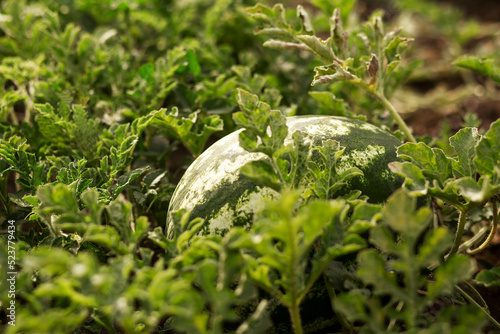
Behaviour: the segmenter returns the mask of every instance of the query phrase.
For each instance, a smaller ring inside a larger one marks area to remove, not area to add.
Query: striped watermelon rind
[[[272,198],[280,195],[273,190],[259,185],[240,174],[241,167],[250,162],[266,158],[265,154],[248,152],[239,146],[239,133],[244,130],[238,130],[217,141],[195,160],[182,177],[171,199],[167,221],[168,228],[167,235],[171,238],[173,231],[173,221],[170,213],[182,209],[191,210],[190,218],[202,217],[207,221],[202,234],[223,234],[233,226],[249,227],[253,214],[263,206],[262,198]],[[321,141],[333,139],[346,148],[337,166],[338,173],[353,167],[358,167],[365,174],[349,181],[348,190],[357,189],[369,197],[369,202],[380,203],[386,200],[392,192],[401,186],[403,180],[389,170],[388,163],[398,160],[396,150],[401,143],[397,138],[377,127],[368,123],[343,117],[325,116],[296,116],[287,118],[288,136],[284,143],[291,143],[291,134],[297,130],[305,132],[313,140],[315,145],[321,145]]]

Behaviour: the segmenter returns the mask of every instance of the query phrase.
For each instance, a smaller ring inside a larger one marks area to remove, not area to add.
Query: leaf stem
[[[9,112],[11,116],[11,121],[15,126],[19,126],[19,121],[15,113],[14,107],[11,107]]]
[[[393,118],[405,135],[408,141],[413,142],[411,143],[416,143],[416,141],[411,132],[409,128],[399,114],[394,107],[390,102],[383,94],[378,94],[380,93],[373,92],[375,96],[383,105],[389,112],[392,118]]]
[[[489,312],[489,308],[485,300],[473,285],[467,281],[462,282],[473,292],[477,299],[479,299],[483,305],[482,307],[488,312]]]
[[[462,289],[457,285],[456,284],[456,288],[462,295],[462,296],[475,306],[482,310],[490,322],[500,329],[500,323],[495,319],[491,316],[491,314],[474,299],[469,295]]]
[[[269,155],[268,156],[270,161],[273,169],[274,169],[278,177],[282,187],[287,185],[284,178],[274,157],[275,156]]]
[[[335,311],[334,302],[337,296],[336,295],[335,291],[328,283],[328,279],[325,273],[323,271],[322,276],[323,274],[324,283],[330,299],[331,305],[333,311],[337,317],[340,323],[344,328],[348,329],[350,334],[354,333],[353,332],[353,328],[352,324],[348,322],[344,315],[340,312]]]
[[[353,84],[364,89],[371,94],[382,103],[382,104],[389,112],[391,116],[398,125],[405,135],[408,141],[413,142],[411,143],[416,143],[416,141],[411,132],[411,131],[405,122],[401,117],[395,108],[385,96],[382,92],[377,92],[372,86],[367,84],[358,78],[353,79],[347,81]]]
[[[290,305],[288,306],[295,334],[303,334],[303,330],[302,325],[299,308],[300,302],[299,295],[298,291],[299,287],[297,280],[297,259],[296,238],[291,220],[291,217],[287,217],[288,229],[290,241],[290,276],[291,283],[290,292],[291,296],[290,301]]]
[[[483,239],[488,231],[489,230],[487,226],[483,226],[473,237],[466,241],[461,244],[459,248],[458,252],[465,250],[470,249],[472,245],[479,241]]]
[[[295,334],[303,334],[303,331],[301,319],[298,305],[292,301],[292,305],[289,309]]]
[[[499,213],[497,207],[496,200],[495,196],[491,201],[492,203],[493,217],[492,226],[490,232],[490,233],[486,239],[480,246],[473,250],[467,249],[467,253],[471,255],[477,254],[484,250],[491,242],[495,236],[497,231],[499,220]]]
[[[467,215],[467,211],[465,210],[460,210],[459,219],[457,227],[457,229],[454,242],[452,248],[449,253],[449,254],[444,257],[447,259],[451,257],[456,254],[459,248],[463,234]]]

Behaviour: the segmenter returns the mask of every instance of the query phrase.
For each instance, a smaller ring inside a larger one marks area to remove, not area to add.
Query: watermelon
[[[171,238],[174,229],[171,213],[181,209],[191,210],[190,218],[203,217],[206,221],[204,234],[223,234],[233,226],[249,227],[254,212],[263,206],[262,198],[272,198],[279,195],[275,190],[257,184],[239,173],[241,167],[250,162],[266,158],[264,154],[248,152],[239,146],[239,130],[230,134],[219,140],[198,157],[186,171],[176,188],[170,203],[167,218],[167,235]],[[350,179],[347,190],[357,189],[370,198],[368,202],[379,203],[385,201],[390,194],[402,185],[402,179],[391,172],[388,167],[389,163],[397,160],[396,149],[401,143],[396,137],[371,124],[350,118],[329,116],[296,116],[287,118],[288,134],[287,140],[291,140],[291,134],[298,130],[307,133],[318,146],[322,141],[331,139],[339,142],[345,149],[338,166],[338,172],[357,166],[365,175]]]

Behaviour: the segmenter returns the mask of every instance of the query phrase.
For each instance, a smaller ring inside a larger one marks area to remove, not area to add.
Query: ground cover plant
[[[475,17],[473,11],[433,1],[387,1],[323,0],[270,2],[242,0],[190,1],[133,0],[1,0],[0,7],[0,319],[3,333],[490,333],[500,330],[498,237],[500,181],[499,23]],[[205,217],[191,217],[189,210],[168,211],[170,201],[186,169],[215,141],[242,127],[239,138],[242,149],[263,154],[266,159],[245,165],[240,173],[279,194],[274,201],[264,201],[253,214],[250,228],[234,227],[222,233],[206,233]],[[311,143],[304,132],[295,131],[287,141],[286,115],[341,116],[367,122],[398,138],[397,158],[387,165],[402,186],[381,201],[373,201],[349,182],[364,175],[360,168],[339,168],[347,156],[345,139]],[[488,2],[490,12],[498,11],[498,4]],[[173,224],[167,234],[167,215]]]

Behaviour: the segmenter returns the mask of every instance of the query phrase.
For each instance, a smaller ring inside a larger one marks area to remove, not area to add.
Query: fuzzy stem
[[[467,211],[463,210],[460,210],[460,212],[458,224],[455,239],[452,248],[449,253],[445,258],[447,259],[451,257],[456,254],[459,248],[463,234],[467,215]]]
[[[495,319],[491,316],[491,314],[474,299],[470,296],[462,289],[457,285],[456,288],[462,295],[462,296],[475,306],[482,310],[483,312],[491,323],[495,325],[496,327],[500,329],[500,323]]]
[[[328,293],[330,300],[332,309],[337,317],[340,323],[344,328],[348,330],[350,334],[354,333],[353,332],[353,328],[352,324],[348,322],[348,321],[345,317],[341,312],[337,312],[334,307],[334,301],[336,298],[336,294],[334,289],[328,284],[328,279],[324,272],[323,277],[326,289]]]
[[[296,304],[292,305],[289,309],[295,334],[303,334],[303,331],[301,319],[298,305]]]
[[[460,252],[466,250],[470,250],[471,247],[477,242],[483,239],[487,233],[490,229],[486,226],[484,226],[471,238],[460,245],[458,252]]]
[[[290,314],[295,334],[303,334],[303,329],[300,314],[299,308],[300,302],[298,290],[299,286],[298,287],[297,274],[298,276],[297,268],[298,264],[297,255],[297,251],[295,243],[295,237],[290,216],[287,220],[289,226],[288,227],[289,237],[291,241],[290,246],[291,247],[290,252],[291,253],[290,260],[290,267],[291,271],[290,273],[291,287],[290,292],[291,296],[291,301],[288,307]]]
[[[377,98],[389,112],[391,116],[396,122],[405,135],[408,141],[413,142],[411,143],[416,143],[416,141],[411,132],[409,128],[399,114],[394,107],[386,97],[382,94],[374,93]]]
[[[405,122],[394,107],[382,92],[376,91],[373,86],[369,85],[363,81],[358,78],[347,81],[359,87],[364,89],[371,94],[382,103],[382,104],[389,112],[391,116],[398,125],[401,130],[402,130],[406,137],[409,142],[416,143],[416,141],[411,132],[409,128]]]
[[[462,282],[472,291],[477,299],[480,300],[483,305],[482,307],[488,312],[489,312],[489,308],[485,300],[484,299],[474,286],[470,283],[466,281]]]

